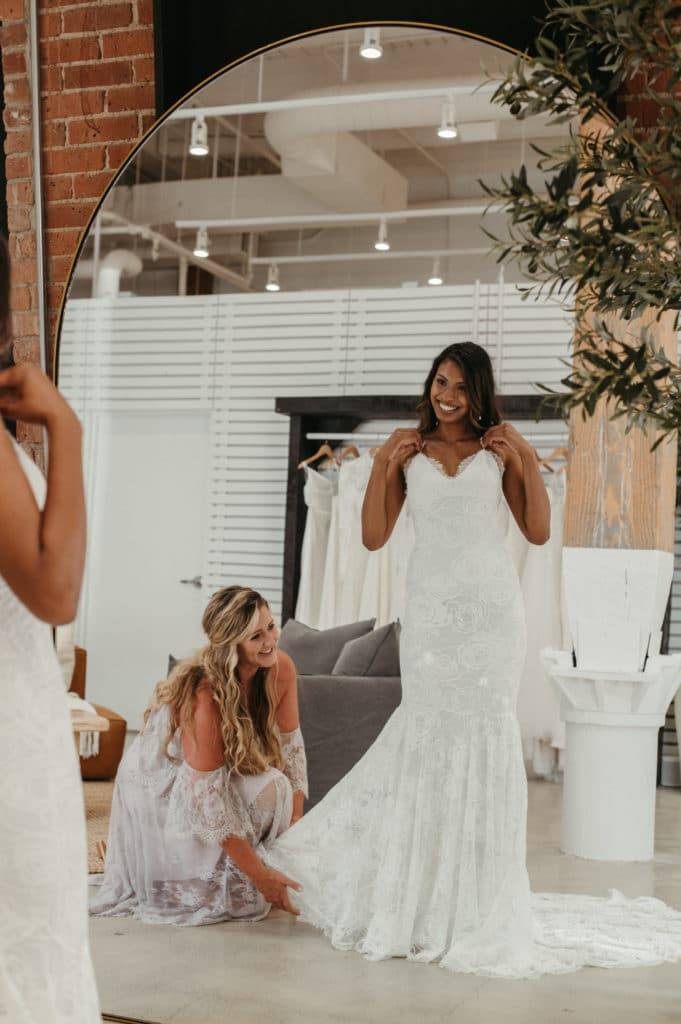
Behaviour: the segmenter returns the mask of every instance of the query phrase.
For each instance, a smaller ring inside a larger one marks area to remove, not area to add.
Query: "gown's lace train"
[[[630,900],[613,891],[608,899],[577,895],[531,894],[525,862],[527,789],[515,703],[525,652],[525,621],[518,578],[500,527],[501,476],[496,455],[484,450],[464,461],[452,478],[423,454],[413,458],[407,470],[409,508],[417,535],[408,571],[406,612],[401,635],[402,701],[369,751],[321,802],[262,853],[265,860],[303,884],[303,890],[292,894],[304,920],[323,930],[338,949],[353,949],[374,960],[395,956],[438,963],[451,970],[513,978],[571,971],[587,964],[607,967],[649,964],[681,958],[681,913],[652,898]]]

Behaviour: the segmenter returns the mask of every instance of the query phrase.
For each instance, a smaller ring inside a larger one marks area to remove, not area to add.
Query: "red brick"
[[[64,284],[58,284],[56,285],[49,285],[47,289],[47,299],[49,307],[58,309],[62,301],[64,293]]]
[[[44,176],[45,197],[47,202],[52,202],[73,198],[73,183],[70,175],[59,175],[57,176]]]
[[[13,333],[16,338],[25,338],[38,335],[38,317],[36,313],[17,313],[12,316]]]
[[[65,229],[55,229],[47,230],[45,235],[46,243],[46,250],[50,259],[55,256],[68,255],[73,254],[77,248],[78,242],[82,233],[80,229],[69,228]]]
[[[120,169],[131,153],[137,140],[133,140],[128,142],[115,143],[111,143],[107,148],[108,166],[116,171]]]
[[[51,93],[60,92],[63,86],[63,71],[61,67],[41,67],[41,96]]]
[[[32,205],[34,201],[33,183],[29,180],[25,181],[7,183],[7,200],[9,205]]]
[[[28,105],[24,107],[7,107],[3,112],[3,121],[7,130],[10,131],[16,128],[30,126],[32,118],[31,109]]]
[[[45,174],[59,174],[92,170],[102,170],[105,164],[105,150],[103,146],[84,147],[47,150],[44,156],[43,166]]]
[[[5,79],[13,75],[26,74],[26,57],[23,49],[18,49],[14,51],[3,54],[3,72]]]
[[[68,122],[68,143],[74,145],[78,145],[101,141],[129,139],[138,135],[137,115],[123,114],[124,115],[105,116],[73,120]]]
[[[15,207],[9,206],[7,211],[8,221],[8,228],[10,232],[27,230],[32,227],[30,211],[27,207]]]
[[[136,58],[133,62],[134,80],[140,83],[155,82],[155,66],[153,57]]]
[[[24,178],[31,176],[32,172],[32,167],[29,155],[12,155],[7,157],[6,162],[6,176],[8,181],[10,180]]]
[[[44,97],[42,104],[42,111],[43,119],[47,121],[82,115],[87,116],[103,112],[105,93],[101,90],[94,90],[90,89],[83,92],[77,92],[50,94]]]
[[[41,52],[41,58],[47,65],[58,65],[78,63],[100,59],[100,45],[98,39],[86,36],[81,36],[76,38],[51,40],[44,45]]]
[[[60,257],[54,257],[50,256],[47,266],[48,274],[48,280],[52,283],[65,282],[70,272],[72,261],[72,255]]]
[[[141,116],[141,128],[140,135],[145,135],[149,130],[156,122],[156,118],[155,114],[147,114]]]
[[[66,145],[66,125],[61,121],[53,121],[43,125],[41,144],[43,149],[60,147]]]
[[[37,279],[37,264],[36,260],[28,258],[14,261],[11,268],[11,276],[12,284],[34,284]]]
[[[74,196],[78,198],[94,197],[98,199],[102,197],[113,179],[113,172],[109,170],[91,174],[77,174],[74,176],[73,185]]]
[[[107,63],[87,64],[68,67],[64,69],[64,86],[65,90],[74,89],[85,89],[95,87],[103,87],[126,84],[132,82],[132,69],[128,61],[115,61]]]
[[[58,12],[51,12],[45,11],[39,13],[39,36],[41,43],[45,40],[57,37],[61,34],[62,28],[62,15]]]
[[[11,130],[7,132],[4,145],[5,154],[29,154],[32,146],[32,137],[31,132],[24,129],[18,130]]]
[[[11,79],[5,83],[5,103],[8,105],[13,105],[28,104],[30,97],[29,83],[27,78],[21,78],[17,79]]]
[[[133,18],[132,7],[130,3],[119,3],[105,6],[81,8],[64,12],[63,17],[63,30],[64,34],[99,31],[121,28],[131,25]]]
[[[138,0],[137,4],[138,20],[140,26],[144,25],[151,26],[153,25],[153,0]]]
[[[128,31],[118,32],[103,36],[102,43],[102,55],[105,59],[126,56],[147,55],[153,51],[153,36],[150,30],[145,28]]]
[[[94,201],[79,201],[77,202],[70,202],[52,203],[47,206],[45,213],[45,224],[47,228],[53,228],[77,226],[83,226],[87,221],[95,205]]]
[[[23,312],[34,308],[34,290],[28,285],[12,286],[10,294],[10,307],[12,311]]]
[[[11,47],[25,45],[27,38],[25,21],[15,22],[2,25],[0,29],[0,47],[5,54]]]
[[[0,0],[0,20],[5,21],[22,20],[25,16],[25,11],[24,0]]]
[[[23,258],[28,257],[35,258],[37,253],[37,245],[35,232],[31,231],[26,231],[22,233],[16,233],[12,236],[15,243],[13,250],[13,255],[17,258]]]
[[[107,94],[107,106],[109,112],[116,112],[133,110],[154,109],[155,97],[153,85],[149,84],[138,84],[109,90]]]

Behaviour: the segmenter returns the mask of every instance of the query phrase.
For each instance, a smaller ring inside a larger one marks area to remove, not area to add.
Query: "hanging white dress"
[[[307,514],[302,546],[300,579],[295,614],[297,620],[313,628],[317,628],[322,601],[325,561],[328,542],[332,501],[334,486],[332,480],[310,466],[305,466],[305,483],[303,491]]]
[[[362,541],[361,512],[364,496],[373,465],[372,457],[366,453],[358,458],[348,459],[341,464],[339,472],[338,497],[339,518],[338,522],[340,555],[338,563],[338,591],[334,625],[342,625],[360,620],[360,601],[369,556],[369,552]]]
[[[377,550],[370,551],[367,559],[360,599],[358,619],[376,618],[376,628],[403,618],[406,600],[406,570],[414,541],[414,532],[411,518],[405,505],[402,509],[387,543]]]
[[[317,619],[317,628],[321,630],[332,628],[337,624],[337,608],[339,597],[339,580],[341,560],[340,537],[340,500],[338,492],[338,474],[332,480],[333,486],[328,536],[325,555],[320,604]]]
[[[117,773],[109,827],[105,869],[101,887],[90,903],[90,913],[102,916],[132,915],[147,923],[198,925],[234,920],[259,920],[269,912],[270,904],[225,853],[220,844],[230,835],[247,839],[253,847],[267,846],[290,825],[293,789],[307,793],[305,753],[300,729],[280,735],[285,764],[283,772],[273,767],[254,775],[238,775],[223,766],[212,771],[197,771],[184,760],[181,732],[177,730],[169,746],[170,760],[164,751],[169,729],[168,705],[154,709],[146,726],[126,752]]]
[[[51,627],[33,616],[0,577],[0,685],[2,692],[0,735],[0,1019],[8,1024],[100,1024],[101,1019],[88,938],[87,899],[87,857],[83,790],[62,672],[53,643]],[[43,476],[28,456],[12,442],[40,509],[45,505],[46,486]]]
[[[565,746],[565,728],[560,716],[560,699],[556,688],[541,660],[541,648],[564,649],[562,595],[562,548],[564,495],[550,476],[547,489],[550,505],[550,538],[545,545],[535,545],[528,542],[520,579],[527,625],[527,653],[518,698],[517,709],[526,760],[531,763],[534,774],[547,777],[554,775],[558,768],[558,750]]]
[[[401,632],[402,700],[369,750],[327,795],[263,854],[268,862],[302,884],[302,892],[290,890],[304,920],[323,930],[337,949],[356,950],[374,961],[394,956],[436,962],[449,970],[512,978],[570,971],[586,965],[625,967],[681,959],[681,914],[653,898],[627,899],[614,891],[609,899],[569,894],[531,894],[525,861],[527,788],[515,703],[525,658],[526,632],[521,588],[503,533],[498,530],[498,505],[502,499],[500,459],[484,448],[463,461],[453,477],[420,452],[406,465],[407,499],[417,538],[408,568],[407,603]]]

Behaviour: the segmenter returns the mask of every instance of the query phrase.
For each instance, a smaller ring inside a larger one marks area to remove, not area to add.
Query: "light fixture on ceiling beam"
[[[443,139],[452,140],[458,138],[458,130],[455,118],[455,108],[453,96],[447,95],[443,100],[440,125],[437,131],[438,136]]]
[[[269,266],[267,280],[265,286],[265,290],[269,292],[280,292],[279,271],[277,264],[273,262]]]
[[[383,50],[380,41],[380,28],[372,27],[365,29],[363,41],[359,51],[361,56],[366,59],[371,60],[380,59],[383,55]]]
[[[385,219],[381,219],[377,238],[374,244],[374,248],[378,251],[382,252],[386,252],[390,250],[390,244],[388,240],[387,226],[387,222]]]
[[[436,257],[433,264],[432,271],[428,279],[428,285],[433,286],[438,286],[443,284],[443,279],[440,270],[440,262],[439,257]]]
[[[208,128],[204,115],[199,115],[192,122],[189,151],[191,155],[199,157],[207,156],[209,154],[208,135]]]
[[[209,246],[208,233],[206,227],[198,227],[195,244],[193,251],[194,256],[198,258],[209,258]]]

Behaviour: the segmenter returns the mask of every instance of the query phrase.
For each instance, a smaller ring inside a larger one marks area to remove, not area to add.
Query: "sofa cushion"
[[[365,620],[323,630],[318,630],[290,618],[281,631],[278,647],[291,657],[299,675],[318,675],[330,674],[343,648],[347,642],[371,632],[375,623],[375,619]]]
[[[332,670],[332,675],[355,676],[391,676],[395,677],[400,675],[399,651],[399,623],[393,622],[378,628],[363,636],[348,641],[344,646]]]

